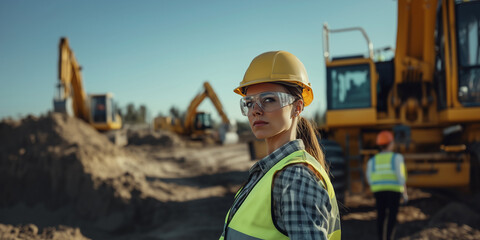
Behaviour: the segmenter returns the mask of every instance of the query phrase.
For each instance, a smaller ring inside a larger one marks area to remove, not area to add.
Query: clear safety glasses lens
[[[282,92],[266,92],[260,93],[255,95],[243,97],[240,101],[240,105],[243,116],[247,116],[250,111],[254,109],[255,105],[260,108],[265,112],[271,112],[279,109],[291,104],[295,101],[295,97],[290,94]]]

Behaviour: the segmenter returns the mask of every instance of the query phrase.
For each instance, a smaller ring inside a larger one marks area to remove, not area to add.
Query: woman
[[[262,53],[252,61],[239,87],[233,91],[243,97],[240,102],[242,114],[248,117],[250,126],[255,136],[260,139],[265,139],[269,155],[258,162],[251,168],[249,178],[245,185],[238,191],[233,204],[226,216],[224,230],[220,239],[340,239],[340,219],[334,191],[326,170],[324,156],[318,142],[314,129],[307,120],[300,116],[304,106],[308,106],[313,101],[313,94],[304,65],[293,54],[283,51]]]

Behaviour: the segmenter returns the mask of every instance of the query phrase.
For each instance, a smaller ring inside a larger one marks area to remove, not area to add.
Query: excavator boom
[[[66,101],[71,98],[73,115],[88,122],[90,118],[89,108],[87,104],[87,96],[84,90],[81,73],[81,68],[76,60],[74,53],[71,49],[67,38],[61,38],[59,46],[59,62],[58,73],[59,81],[58,85],[59,91],[59,95],[56,100],[55,111],[66,111],[70,106],[65,106],[61,107],[63,101],[63,105],[70,104]]]
[[[219,99],[215,92],[211,86],[208,82],[205,82],[204,85],[207,95],[211,100],[219,114],[222,119],[222,122],[226,124],[231,124],[230,121],[227,116]]]

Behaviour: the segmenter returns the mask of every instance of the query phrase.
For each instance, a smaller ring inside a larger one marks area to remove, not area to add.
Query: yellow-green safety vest
[[[405,187],[399,183],[398,178],[396,174],[396,168],[394,158],[395,154],[391,152],[387,152],[385,153],[380,153],[375,155],[373,159],[373,164],[371,164],[370,183],[372,192],[384,191],[403,192]],[[402,164],[401,168],[401,172],[404,173],[404,165]]]
[[[219,240],[225,240],[225,233],[227,233],[226,240],[235,240],[240,239],[244,240],[265,239],[288,239],[290,238],[278,230],[273,220],[272,205],[272,185],[275,174],[291,164],[299,164],[297,163],[307,164],[313,167],[321,177],[326,185],[326,189],[330,198],[332,209],[330,213],[328,227],[327,231],[328,239],[341,239],[341,234],[340,217],[334,190],[327,173],[314,157],[313,157],[304,150],[299,150],[292,153],[273,166],[259,181],[254,187],[228,223],[230,211],[228,211],[225,221],[224,230]]]

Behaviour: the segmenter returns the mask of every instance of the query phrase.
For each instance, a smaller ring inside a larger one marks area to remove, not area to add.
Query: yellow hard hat
[[[308,80],[308,76],[305,68],[302,62],[297,57],[290,53],[285,51],[272,51],[263,53],[254,58],[250,64],[239,87],[235,88],[234,92],[245,97],[244,88],[251,85],[270,82],[276,82],[299,85],[303,89],[302,96],[303,96],[304,106],[308,106],[313,101],[313,92],[310,84]]]

